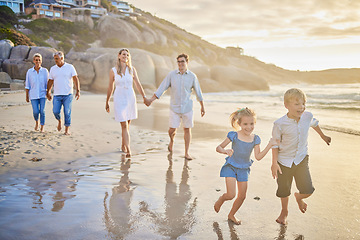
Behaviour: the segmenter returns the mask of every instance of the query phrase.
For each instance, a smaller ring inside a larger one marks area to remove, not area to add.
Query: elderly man
[[[61,123],[61,114],[60,114],[62,106],[64,107],[64,117],[65,135],[71,135],[69,130],[71,123],[71,114],[73,95],[73,86],[75,83],[76,93],[75,97],[77,101],[80,96],[80,85],[76,70],[73,65],[64,62],[64,53],[60,51],[53,54],[56,65],[52,66],[50,70],[48,83],[47,88],[47,97],[50,102],[52,98],[51,93],[52,86],[54,86],[53,111],[55,117],[58,121],[58,125],[57,127],[58,131],[61,131],[62,124]]]
[[[196,75],[188,69],[189,56],[183,53],[177,57],[178,69],[170,72],[162,82],[157,90],[151,99],[145,99],[146,106],[150,106],[153,101],[161,97],[164,92],[169,88],[171,89],[170,109],[169,118],[169,132],[170,141],[167,149],[172,153],[176,131],[182,121],[184,129],[185,153],[185,159],[190,160],[193,158],[189,155],[189,149],[191,138],[191,129],[193,126],[193,103],[191,99],[191,93],[193,88],[201,107],[201,116],[203,117],[205,113],[202,94],[199,82]]]

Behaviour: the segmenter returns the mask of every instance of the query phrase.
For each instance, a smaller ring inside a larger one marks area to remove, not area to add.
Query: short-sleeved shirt
[[[233,155],[230,157],[226,157],[226,164],[230,164],[235,167],[238,168],[248,168],[252,165],[253,161],[250,157],[251,154],[255,145],[261,144],[261,140],[259,136],[255,134],[252,142],[245,142],[239,139],[238,137],[238,133],[236,131],[232,131],[227,134],[227,138],[232,141],[232,148],[234,151]]]
[[[66,95],[73,94],[73,81],[72,76],[77,76],[77,72],[72,64],[64,63],[64,65],[60,67],[56,65],[52,66],[50,70],[49,79],[54,80],[54,95]]]
[[[169,87],[171,90],[170,108],[173,112],[182,114],[190,112],[193,108],[193,102],[191,98],[192,89],[194,89],[198,101],[203,101],[203,98],[199,82],[197,77],[192,71],[188,70],[182,75],[179,70],[174,70],[169,73],[162,82],[159,87],[155,93],[156,97],[159,98]]]
[[[40,67],[39,72],[36,71],[34,67],[28,70],[26,75],[25,88],[29,90],[29,96],[30,100],[44,98],[46,98],[47,87],[47,83],[49,74],[48,70],[46,68]]]
[[[275,139],[280,140],[280,145],[272,147],[275,148],[279,148],[278,161],[282,165],[290,168],[293,164],[298,165],[308,154],[308,144],[307,140],[310,127],[316,127],[319,121],[313,117],[313,113],[305,111],[300,118],[298,122],[294,119],[292,119],[285,115],[274,122],[272,137]]]

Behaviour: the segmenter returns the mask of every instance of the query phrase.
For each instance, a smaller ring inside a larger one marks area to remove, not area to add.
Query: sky
[[[311,70],[321,70],[335,68],[360,68],[360,0],[190,0],[130,0],[129,3],[142,10],[169,21],[186,30],[208,41],[221,47],[233,46],[243,48],[245,55],[252,56],[266,63],[274,64],[285,69],[306,71]]]

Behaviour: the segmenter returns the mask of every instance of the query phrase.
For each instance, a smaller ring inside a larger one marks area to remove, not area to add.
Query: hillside
[[[75,23],[62,20],[56,20],[40,19],[23,24],[26,28],[21,30],[37,45],[44,48],[35,47],[14,46],[7,60],[3,57],[2,69],[9,74],[12,79],[24,79],[27,66],[31,66],[31,57],[35,49],[41,50],[48,62],[42,64],[47,67],[53,65],[52,52],[62,49],[66,54],[66,61],[73,63],[78,70],[82,86],[91,90],[102,92],[106,91],[109,70],[113,66],[118,50],[123,47],[130,48],[134,65],[137,69],[142,83],[151,91],[156,88],[169,71],[176,68],[175,58],[180,53],[184,52],[190,55],[190,61],[189,68],[198,75],[204,92],[219,91],[254,90],[267,90],[271,84],[294,83],[299,83],[303,82],[324,84],[331,83],[349,83],[360,82],[360,69],[336,69],[321,71],[306,72],[285,70],[272,64],[266,64],[252,57],[231,53],[192,34],[163,19],[161,19],[139,9],[135,8],[135,12],[141,15],[137,20],[110,13],[95,22],[85,16],[81,18],[77,17]],[[13,55],[17,52],[21,52],[22,54]]]

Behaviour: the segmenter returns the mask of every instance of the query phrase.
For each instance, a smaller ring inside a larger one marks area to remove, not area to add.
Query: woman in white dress
[[[137,113],[136,98],[135,93],[133,87],[133,81],[138,91],[142,96],[145,102],[146,96],[137,74],[136,69],[132,66],[130,53],[128,49],[121,49],[118,54],[115,67],[110,70],[109,77],[109,84],[107,94],[106,104],[105,108],[108,113],[110,112],[109,103],[110,97],[114,91],[114,106],[115,120],[121,124],[122,134],[122,139],[121,150],[126,153],[126,157],[131,157],[129,126],[132,120],[137,118]],[[115,92],[114,89],[114,84],[115,86]]]

